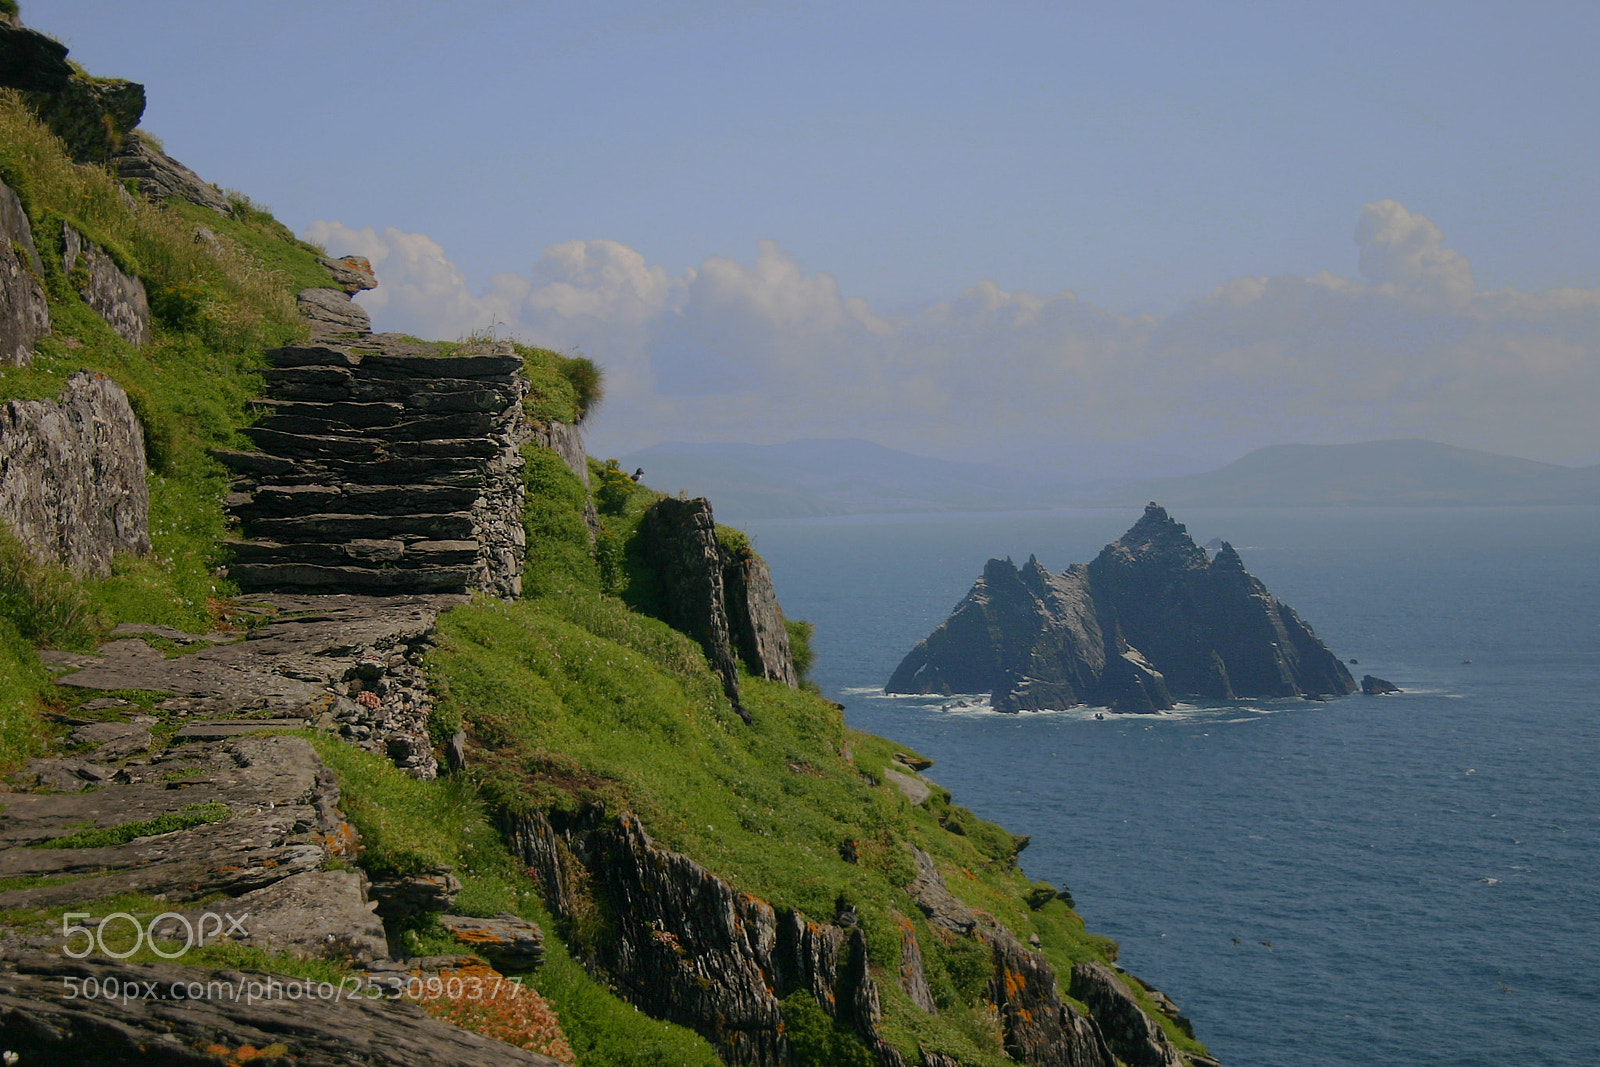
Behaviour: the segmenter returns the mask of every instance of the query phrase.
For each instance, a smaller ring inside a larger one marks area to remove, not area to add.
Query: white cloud
[[[1413,214],[1395,200],[1385,200],[1364,206],[1356,231],[1362,274],[1392,295],[1412,295],[1458,309],[1471,299],[1476,289],[1470,264],[1464,256],[1443,246],[1443,233],[1435,224],[1420,214]]]
[[[773,242],[760,242],[753,263],[715,256],[677,277],[615,241],[571,241],[545,249],[526,277],[504,274],[475,294],[440,247],[424,235],[315,223],[306,235],[335,251],[368,255],[382,284],[364,299],[381,328],[450,338],[498,319],[529,342],[586,352],[607,368],[608,400],[590,431],[602,450],[616,452],[666,439],[777,441],[799,437],[863,436],[915,451],[992,456],[1054,449],[1069,464],[1076,449],[1186,455],[1195,466],[1228,461],[1248,448],[1279,441],[1328,442],[1412,435],[1561,461],[1600,460],[1600,433],[1589,409],[1600,394],[1600,290],[1477,293],[1468,259],[1447,247],[1437,225],[1392,200],[1365,206],[1355,234],[1363,280],[1329,274],[1235,278],[1167,317],[1125,315],[1080,301],[1069,290],[1045,296],[981,280],[957,296],[900,316],[874,312],[862,298],[844,296],[834,276],[808,270]]]

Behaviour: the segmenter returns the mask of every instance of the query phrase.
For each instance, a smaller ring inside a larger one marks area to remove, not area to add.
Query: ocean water
[[[1600,508],[1197,510],[1177,515],[1199,542],[1224,537],[1277,597],[1296,608],[1336,654],[1404,689],[1398,696],[1189,705],[1166,717],[1095,715],[1090,709],[1009,716],[929,698],[885,698],[879,689],[903,655],[950,612],[991,556],[1036,554],[1052,571],[1090,558],[1137,519],[1135,510],[750,522],[787,612],[817,625],[815,679],[857,728],[897,738],[938,762],[928,773],[980,814],[1033,839],[1021,862],[1031,876],[1069,886],[1090,929],[1118,939],[1122,964],[1175,999],[1215,1054],[1231,1067],[1358,1065],[1586,1065],[1600,1055]]]

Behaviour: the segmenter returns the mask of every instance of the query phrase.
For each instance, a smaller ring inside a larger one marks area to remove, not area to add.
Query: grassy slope
[[[655,607],[656,583],[633,547],[633,529],[655,494],[595,464],[605,530],[592,548],[583,521],[584,488],[553,453],[528,449],[528,599],[512,605],[483,599],[446,617],[429,669],[441,693],[433,725],[437,737],[467,725],[479,759],[474,781],[418,782],[330,737],[313,740],[341,778],[349,814],[367,841],[361,863],[376,872],[452,864],[465,883],[459,909],[485,915],[507,910],[547,924],[551,921],[492,827],[492,808],[501,804],[568,805],[582,798],[550,782],[585,780],[584,794],[637,810],[660,845],[687,853],[748,893],[827,919],[841,894],[856,906],[884,979],[885,1031],[900,1047],[945,1049],[974,1064],[1004,1062],[983,996],[988,953],[929,927],[901,889],[912,875],[907,841],[933,853],[955,891],[1025,936],[1035,931],[1057,967],[1115,951],[1057,900],[1034,911],[1023,900],[1033,886],[1015,866],[1011,835],[937,795],[915,808],[882,780],[895,746],[846,729],[837,708],[813,694],[746,678],[753,728],[734,717],[698,646],[645,613]],[[84,581],[29,561],[0,530],[0,769],[16,766],[41,742],[38,715],[51,689],[31,650],[36,644],[85,645],[117,621],[153,621],[191,628],[211,626],[229,589],[213,577],[226,481],[204,450],[237,442],[264,348],[294,337],[293,292],[329,281],[311,249],[242,197],[232,220],[186,205],[131,204],[104,171],[74,166],[11,95],[0,93],[0,176],[20,194],[36,230],[54,327],[30,370],[0,369],[0,399],[52,397],[75,369],[99,369],[127,387],[150,440],[153,558],[118,560],[111,579]],[[608,993],[557,942],[534,984],[554,1002],[584,1065],[715,1064],[711,1047],[687,1030],[646,1018]],[[58,228],[65,219],[145,278],[157,315],[153,342],[136,352],[83,306],[59,265]],[[571,420],[600,396],[592,363],[520,347],[534,388],[526,406],[533,417]],[[865,1050],[802,1002],[786,1005],[803,1063],[856,1063]],[[894,980],[902,918],[917,934],[942,1013],[932,1018],[912,1008]],[[445,950],[443,932],[425,925],[409,933],[418,949]],[[195,239],[201,225],[218,236],[220,252]],[[855,841],[861,863],[841,859],[844,841]]]
[[[217,599],[230,591],[213,576],[222,522],[223,473],[204,453],[211,446],[231,443],[246,420],[246,399],[258,393],[261,351],[301,332],[292,293],[308,285],[332,283],[311,249],[266,214],[243,202],[231,220],[188,205],[165,207],[134,200],[104,169],[75,165],[12,91],[0,91],[0,176],[19,196],[32,224],[52,320],[52,333],[40,342],[31,368],[0,368],[0,400],[53,398],[71,374],[82,369],[104,372],[126,389],[144,428],[150,465],[152,557],[119,557],[109,578],[85,581],[33,562],[0,530],[0,743],[0,768],[14,766],[37,746],[36,714],[46,688],[28,647],[35,644],[82,646],[116,622],[138,620],[209,629]],[[154,314],[152,341],[139,350],[127,344],[82,302],[61,262],[61,223],[72,225],[146,282]],[[217,236],[214,245],[196,239],[201,225]]]

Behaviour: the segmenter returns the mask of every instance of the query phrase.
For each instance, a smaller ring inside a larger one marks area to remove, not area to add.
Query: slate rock
[[[29,221],[15,192],[0,181],[0,366],[27,366],[31,363],[35,343],[51,330],[48,306],[42,282],[43,268],[34,243]]]
[[[109,575],[114,553],[143,554],[149,552],[148,513],[149,508],[143,432],[124,391],[104,375],[83,372],[73,375],[57,401],[9,401],[0,406],[0,519],[35,557],[59,563],[80,574]]]
[[[1003,927],[989,926],[978,935],[990,946],[993,969],[987,995],[999,1013],[1006,1050],[1019,1062],[1051,1067],[1117,1067],[1100,1019],[1084,1017],[1061,1001],[1057,975],[1042,955],[1023,946],[1017,938]]]
[[[1383,695],[1397,693],[1403,691],[1389,681],[1367,674],[1361,680],[1361,690],[1364,695]]]
[[[914,805],[920,805],[926,802],[931,795],[931,789],[928,783],[916,775],[903,773],[892,768],[885,768],[883,772],[889,783],[893,785]]]
[[[337,289],[307,288],[296,295],[300,314],[313,324],[313,338],[319,334],[336,335],[351,334],[362,335],[371,334],[371,320],[366,310],[352,301],[347,293]]]
[[[217,187],[204,181],[188,167],[169,156],[156,144],[134,131],[130,136],[124,138],[119,149],[110,159],[110,164],[120,178],[134,182],[140,194],[151,200],[181,199],[224,215],[232,214],[232,206]]]
[[[1109,1047],[1119,1060],[1131,1067],[1185,1067],[1184,1061],[1157,1022],[1144,1012],[1124,982],[1111,967],[1097,960],[1073,965],[1071,975],[1070,994],[1087,1005]]]
[[[214,1048],[264,1050],[280,1044],[287,1050],[281,1060],[302,1067],[414,1067],[418,1064],[447,1064],[458,1067],[563,1067],[556,1061],[428,1017],[419,1006],[402,1000],[348,996],[333,1000],[332,983],[319,995],[307,995],[304,979],[185,966],[179,963],[127,964],[96,959],[77,961],[43,952],[19,952],[0,963],[0,1046],[19,1054],[21,1064],[56,1063],[95,1067],[121,1067],[136,1063],[159,1063],[176,1067],[213,1067],[221,1061]],[[97,989],[156,989],[157,998],[70,998],[62,996],[65,978],[94,982]],[[173,991],[217,989],[217,996],[173,996]]]
[[[481,918],[444,914],[438,916],[438,922],[462,944],[469,947],[500,969],[523,970],[535,969],[543,963],[545,953],[542,930],[536,925],[506,912],[491,918]]]
[[[364,894],[364,876],[353,870],[315,870],[281,879],[270,885],[209,906],[213,910],[223,909],[236,918],[242,931],[229,938],[236,943],[274,953],[284,951],[303,958],[320,958],[365,966],[388,956],[385,929]]]
[[[336,259],[319,255],[318,262],[329,271],[334,281],[342,287],[346,293],[353,295],[358,292],[377,288],[379,284],[369,258],[355,255],[347,255]]]
[[[420,914],[445,911],[453,905],[462,888],[461,884],[448,867],[437,869],[419,874],[381,877],[372,880],[368,888],[369,895],[376,900],[378,914],[386,919],[402,919]]]
[[[937,1004],[927,980],[922,956],[913,924],[903,916],[896,914],[894,918],[901,931],[901,948],[900,983],[914,1005],[929,1014],[937,1014]]]
[[[149,726],[135,723],[109,722],[100,722],[75,729],[68,739],[72,745],[95,745],[94,755],[97,759],[109,761],[122,759],[147,752],[153,740]]]
[[[930,921],[956,934],[969,934],[978,926],[978,919],[972,910],[950,893],[930,854],[908,843],[907,847],[912,851],[917,875],[906,889]]]
[[[62,141],[76,163],[106,163],[138,123],[146,104],[143,85],[119,79],[95,78],[79,72],[67,59],[68,47],[50,37],[11,21],[0,25],[0,85],[23,90],[25,101]]]
[[[143,281],[123,272],[109,255],[85,239],[70,225],[62,223],[63,253],[62,269],[75,279],[83,278],[78,292],[84,301],[123,339],[136,346],[148,344],[151,328],[150,307]]]
[[[751,720],[741,704],[738,673],[725,597],[723,554],[716,535],[711,506],[707,499],[680,500],[668,497],[653,503],[645,512],[638,528],[644,556],[658,574],[663,596],[664,620],[699,643],[737,713],[747,722]]]

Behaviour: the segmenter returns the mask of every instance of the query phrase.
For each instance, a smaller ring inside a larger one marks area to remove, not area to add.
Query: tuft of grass
[[[63,567],[39,561],[0,523],[0,619],[6,620],[19,638],[31,644],[82,649],[90,646],[101,627],[82,583]]]
[[[804,686],[809,684],[809,674],[815,662],[815,655],[811,642],[814,635],[814,624],[805,620],[785,618],[785,623],[791,658],[796,674]]]
[[[114,846],[127,843],[137,838],[157,835],[191,828],[195,826],[224,820],[231,816],[228,808],[218,800],[202,804],[190,805],[177,812],[168,812],[150,819],[131,822],[109,827],[89,828],[42,842],[32,847],[55,849],[79,849]]]
[[[570,424],[580,423],[601,401],[604,395],[603,374],[593,361],[581,355],[569,356],[550,350],[514,343],[514,350],[523,357],[525,374],[530,382],[530,391],[524,402],[524,409],[530,417],[538,421],[558,421]]]

